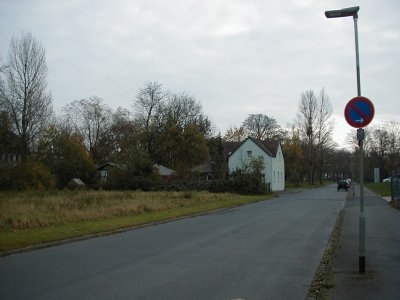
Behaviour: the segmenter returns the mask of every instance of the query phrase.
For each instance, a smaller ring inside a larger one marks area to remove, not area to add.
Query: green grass
[[[10,250],[22,248],[43,243],[79,237],[87,235],[108,233],[116,230],[179,218],[226,207],[231,207],[268,199],[273,195],[253,196],[248,196],[232,194],[216,194],[205,192],[111,192],[100,191],[66,192],[54,192],[30,192],[16,193],[18,192],[0,193],[0,251],[5,252]]]
[[[366,183],[365,185],[371,190],[378,195],[382,197],[390,197],[391,195],[391,184],[389,183],[379,182],[381,183]]]

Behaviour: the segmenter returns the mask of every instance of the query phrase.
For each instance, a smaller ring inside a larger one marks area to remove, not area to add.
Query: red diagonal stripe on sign
[[[355,104],[354,102],[350,107],[352,109],[363,119],[364,119],[368,118],[369,117],[365,115],[364,112],[359,109]]]

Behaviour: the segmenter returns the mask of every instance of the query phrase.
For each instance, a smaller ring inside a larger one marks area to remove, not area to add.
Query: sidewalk
[[[359,257],[358,250],[359,229],[358,224],[359,212],[360,208],[358,195],[359,191],[356,186],[356,197],[350,196],[347,200],[345,206],[345,215],[339,245],[335,257],[334,264],[332,269],[333,277],[329,282],[334,286],[328,290],[328,300],[341,299],[384,299],[388,300],[392,299],[396,300],[400,300],[400,211],[391,207],[386,200],[378,197],[366,188],[364,192],[366,225],[366,270],[365,274],[358,274],[359,267],[358,262]]]

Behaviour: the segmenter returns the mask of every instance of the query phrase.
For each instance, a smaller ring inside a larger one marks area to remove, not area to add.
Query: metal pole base
[[[365,256],[359,256],[359,272],[360,274],[364,274],[365,272]]]

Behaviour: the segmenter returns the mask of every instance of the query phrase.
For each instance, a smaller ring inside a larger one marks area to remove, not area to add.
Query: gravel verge
[[[334,228],[330,236],[327,247],[324,252],[323,256],[315,274],[308,294],[305,300],[326,299],[324,289],[329,288],[329,276],[334,260],[336,250],[338,246],[339,242],[340,235],[345,213],[343,207],[337,217]]]

